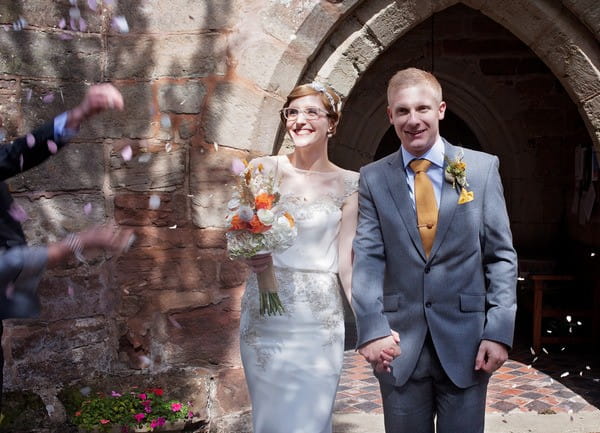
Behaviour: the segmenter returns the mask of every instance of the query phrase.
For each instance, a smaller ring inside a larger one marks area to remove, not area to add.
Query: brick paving
[[[544,353],[537,357],[529,352],[529,348],[511,353],[511,358],[492,377],[488,388],[487,413],[535,412],[544,414],[589,412],[600,408],[600,370],[597,365],[584,361],[585,357],[581,357],[574,353],[562,353],[559,348],[556,354]],[[354,350],[346,350],[345,355],[344,366],[335,404],[335,413],[352,413],[363,412],[377,414],[383,413],[377,380],[372,374],[370,366]]]

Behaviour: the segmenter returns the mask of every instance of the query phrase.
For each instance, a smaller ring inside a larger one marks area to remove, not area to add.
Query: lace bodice
[[[338,272],[338,238],[344,202],[358,187],[359,173],[341,169],[328,172],[317,172],[298,169],[293,166],[286,155],[277,155],[258,159],[269,170],[276,170],[280,183],[281,202],[283,207],[293,215],[297,226],[298,236],[293,246],[282,252],[273,254],[274,266],[302,270]]]

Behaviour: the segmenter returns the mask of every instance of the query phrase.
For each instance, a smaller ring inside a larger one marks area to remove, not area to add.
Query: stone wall
[[[122,257],[91,257],[87,265],[74,263],[47,274],[40,290],[44,306],[40,320],[6,321],[3,343],[6,358],[4,386],[10,391],[34,391],[53,409],[40,424],[62,424],[65,415],[58,397],[61,388],[96,383],[108,386],[155,382],[193,401],[204,432],[248,431],[249,405],[239,358],[237,329],[246,268],[225,257],[223,210],[230,191],[228,168],[232,157],[250,157],[285,149],[278,112],[287,94],[296,83],[317,77],[333,85],[345,99],[344,118],[330,154],[336,163],[354,170],[371,159],[388,125],[384,115],[386,81],[393,69],[409,64],[428,67],[434,58],[434,72],[439,72],[451,109],[469,125],[486,150],[499,154],[516,236],[529,247],[563,223],[571,192],[572,149],[575,145],[588,143],[600,151],[600,52],[598,45],[600,7],[592,0],[413,1],[375,0],[155,0],[99,1],[98,11],[91,10],[85,0],[75,1],[86,24],[69,23],[69,0],[16,1],[0,3],[0,118],[7,137],[17,136],[75,104],[89,83],[110,80],[124,93],[126,111],[101,115],[85,126],[70,147],[42,166],[10,180],[11,190],[32,218],[24,225],[31,244],[45,243],[92,224],[111,222],[136,229],[138,240],[130,252]],[[568,222],[572,237],[600,245],[598,211],[586,227]],[[115,16],[125,16],[130,31],[120,33],[111,23]],[[542,160],[529,175],[524,167],[538,157]],[[120,151],[130,145],[133,158],[125,162]],[[28,22],[21,31],[12,26],[20,17]],[[148,202],[158,196],[161,205],[154,210]]]

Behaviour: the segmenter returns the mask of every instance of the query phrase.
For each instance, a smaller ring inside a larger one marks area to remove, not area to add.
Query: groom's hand
[[[475,370],[482,370],[490,374],[491,374],[503,365],[508,358],[508,352],[506,346],[500,343],[488,340],[482,340],[479,347],[475,362]]]
[[[377,371],[389,371],[389,362],[394,358],[400,355],[401,351],[399,345],[398,346],[399,340],[398,334],[393,330],[391,335],[373,340],[366,343],[359,348],[358,351]],[[387,359],[386,366],[383,361]]]

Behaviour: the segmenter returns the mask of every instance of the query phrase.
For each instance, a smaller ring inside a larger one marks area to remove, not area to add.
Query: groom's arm
[[[359,184],[359,215],[356,235],[353,244],[354,258],[352,280],[352,304],[356,317],[358,339],[357,347],[361,353],[368,361],[373,362],[378,359],[382,349],[397,346],[396,342],[392,336],[388,321],[383,312],[383,291],[386,261],[385,251],[379,217],[371,192],[368,170],[362,169]]]

